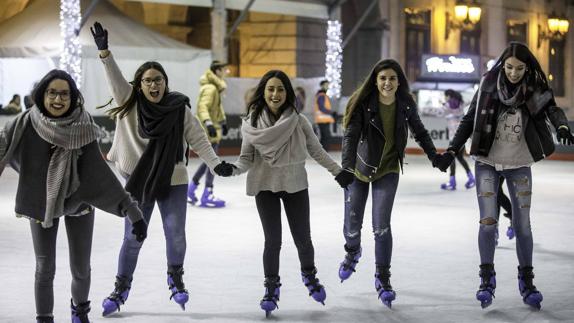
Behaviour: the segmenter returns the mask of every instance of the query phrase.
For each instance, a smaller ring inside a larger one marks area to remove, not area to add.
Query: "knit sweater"
[[[133,106],[127,115],[122,118],[117,117],[114,139],[110,150],[107,156],[109,160],[113,161],[118,169],[126,175],[131,175],[137,164],[147,145],[148,140],[141,137],[138,132],[137,107]],[[212,149],[205,132],[202,128],[198,120],[189,109],[186,109],[184,121],[184,141],[190,145],[192,150],[198,154],[205,162],[212,171],[220,162],[220,160]],[[114,99],[117,105],[122,105],[128,100],[133,90],[132,86],[123,76],[111,53],[106,57],[101,59],[104,65],[108,83]],[[171,179],[171,186],[188,184],[188,177],[185,160],[176,164]]]
[[[236,168],[233,175],[238,175],[248,171],[246,182],[246,190],[248,196],[255,196],[261,191],[266,191],[277,192],[284,191],[288,193],[294,193],[308,188],[307,174],[305,168],[305,162],[286,165],[287,166],[273,167],[264,161],[261,155],[254,147],[251,143],[244,139],[242,143],[240,156],[235,163]],[[298,115],[299,121],[299,126],[304,134],[304,138],[298,144],[305,146],[308,153],[311,157],[330,172],[335,177],[341,170],[341,168],[322,147],[317,137],[313,131],[310,122],[302,115]]]

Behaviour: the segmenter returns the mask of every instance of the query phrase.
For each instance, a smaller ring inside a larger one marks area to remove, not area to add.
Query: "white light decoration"
[[[341,83],[342,61],[342,51],[341,24],[338,20],[328,20],[327,39],[326,43],[327,47],[326,58],[326,69],[325,76],[330,84],[327,93],[330,97],[338,99],[341,94]]]
[[[63,40],[61,56],[60,57],[59,68],[69,73],[73,77],[79,89],[81,85],[81,46],[78,33],[77,32],[80,27],[81,17],[80,4],[80,0],[61,0],[60,7],[60,33]]]
[[[474,73],[475,69],[471,58],[458,58],[453,56],[449,56],[448,61],[444,61],[442,57],[432,57],[427,59],[425,63],[427,67],[428,72],[451,73]]]

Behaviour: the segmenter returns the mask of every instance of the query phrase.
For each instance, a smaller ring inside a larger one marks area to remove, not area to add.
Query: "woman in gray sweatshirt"
[[[60,70],[52,70],[37,85],[33,94],[35,105],[8,124],[0,133],[0,174],[7,163],[20,173],[15,206],[15,216],[29,218],[36,260],[35,293],[37,322],[46,323],[53,322],[53,281],[55,273],[56,245],[59,218],[64,215],[70,253],[70,264],[72,276],[72,322],[88,322],[87,314],[91,310],[88,298],[90,286],[90,259],[94,220],[94,207],[122,217],[126,217],[132,228],[130,232],[134,240],[142,241],[146,238],[147,226],[136,203],[123,188],[102,157],[97,140],[99,132],[91,117],[83,108],[83,98],[74,81],[68,73]]]
[[[239,158],[236,162],[233,176],[247,172],[247,195],[254,196],[263,228],[265,239],[263,258],[266,292],[260,304],[266,315],[277,308],[280,284],[279,271],[279,262],[281,243],[281,201],[283,201],[291,232],[297,248],[301,267],[302,280],[314,300],[323,304],[326,297],[325,290],[317,278],[314,260],[314,251],[310,234],[308,183],[305,162],[307,153],[334,176],[341,172],[341,168],[323,149],[308,120],[295,110],[295,94],[288,76],[283,71],[273,70],[266,73],[261,79],[247,107],[248,111],[241,128],[243,139]]]

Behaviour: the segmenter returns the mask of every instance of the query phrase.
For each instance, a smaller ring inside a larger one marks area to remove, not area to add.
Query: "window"
[[[523,42],[521,43],[527,44],[527,24],[526,22],[522,22],[508,21],[507,24],[507,29],[506,36],[507,42],[516,41]]]
[[[431,10],[424,10],[420,11],[415,9],[405,8],[406,20],[406,66],[405,70],[407,78],[411,81],[415,81],[420,74],[420,67],[422,54],[429,53],[430,51]]]
[[[548,81],[556,96],[564,96],[565,94],[564,78],[565,50],[565,40],[550,40],[549,45],[549,66]]]
[[[480,55],[480,41],[481,31],[479,26],[476,26],[473,30],[468,30],[462,29],[460,35],[460,52],[464,54],[471,54]]]

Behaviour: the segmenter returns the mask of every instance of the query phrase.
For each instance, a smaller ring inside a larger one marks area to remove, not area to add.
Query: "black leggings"
[[[94,219],[93,211],[88,214],[75,217],[65,216],[65,224],[67,233],[69,249],[69,259],[72,278],[71,290],[73,302],[77,304],[87,302],[89,293],[91,280],[90,257],[91,253]],[[35,294],[36,312],[38,316],[51,316],[53,311],[54,301],[53,283],[56,267],[56,245],[59,219],[54,219],[53,226],[49,228],[44,228],[33,220],[30,221],[33,242],[36,261],[35,284]]]
[[[463,167],[465,169],[466,173],[470,172],[470,170],[469,166],[464,157],[464,149],[462,149],[457,153],[456,158]],[[450,176],[455,176],[456,168],[456,162],[453,161],[450,166]]]
[[[499,214],[501,206],[505,211],[506,213],[502,214],[505,216],[509,219],[512,220],[512,208],[510,200],[504,193],[503,188],[503,184],[505,180],[504,177],[501,176],[499,180],[499,184],[497,196],[497,201],[499,208]]]
[[[279,275],[279,264],[280,252],[282,241],[281,208],[280,200],[282,200],[293,238],[297,248],[302,270],[309,270],[314,268],[314,249],[312,243],[310,234],[309,203],[308,189],[293,193],[281,192],[262,191],[257,194],[255,198],[257,207],[264,231],[265,243],[263,257],[264,271],[265,277],[274,277]]]

